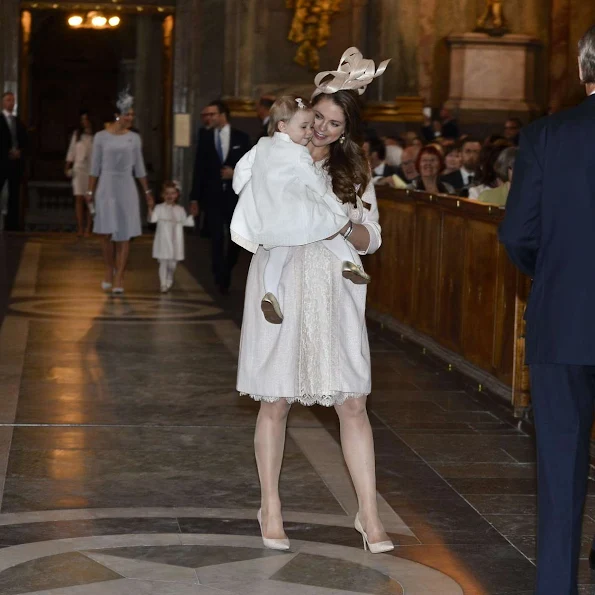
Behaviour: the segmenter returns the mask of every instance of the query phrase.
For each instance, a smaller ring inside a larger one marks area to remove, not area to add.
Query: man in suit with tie
[[[523,128],[504,220],[500,227],[499,236],[512,260],[522,272],[534,279],[527,308],[526,359],[530,367],[531,387],[537,442],[538,466],[538,496],[537,595],[576,595],[582,519],[588,480],[590,439],[595,397],[595,153],[593,146],[595,135],[595,25],[583,37],[579,44],[580,77],[589,97],[578,106],[537,121]]]
[[[203,131],[198,142],[192,198],[197,201],[201,209],[205,211],[209,227],[212,247],[212,271],[216,282],[222,294],[228,293],[231,279],[231,272],[237,261],[239,251],[239,247],[231,241],[229,227],[238,198],[232,188],[232,180],[235,166],[241,158],[252,147],[248,135],[230,126],[229,121],[230,112],[228,106],[222,101],[216,100],[207,105],[212,128]]]
[[[442,181],[451,185],[460,196],[467,197],[469,188],[474,184],[479,164],[479,159],[481,151],[481,142],[474,138],[468,137],[463,142],[461,146],[461,153],[462,165],[460,169],[453,172],[442,177]]]
[[[8,200],[5,226],[7,230],[21,230],[20,193],[21,180],[24,173],[24,152],[27,148],[27,135],[25,126],[14,113],[15,103],[15,95],[11,92],[5,92],[2,97],[2,115],[0,119],[0,196],[6,184],[8,188]]]

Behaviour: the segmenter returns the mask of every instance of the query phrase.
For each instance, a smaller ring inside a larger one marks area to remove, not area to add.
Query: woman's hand
[[[199,213],[198,201],[191,201],[190,206],[190,214],[194,217],[198,217]]]
[[[147,190],[145,198],[146,198],[147,205],[150,210],[152,210],[153,209],[155,204],[155,200],[152,194],[152,190]]]

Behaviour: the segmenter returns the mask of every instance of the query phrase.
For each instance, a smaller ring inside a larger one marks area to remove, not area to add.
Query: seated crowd
[[[442,109],[439,119],[425,122],[420,134],[409,131],[398,137],[382,137],[370,136],[363,145],[370,164],[375,184],[438,193],[455,195],[504,208],[512,178],[519,134],[522,124],[518,118],[509,118],[505,123],[502,134],[493,134],[484,140],[460,134],[457,122],[446,109]]]

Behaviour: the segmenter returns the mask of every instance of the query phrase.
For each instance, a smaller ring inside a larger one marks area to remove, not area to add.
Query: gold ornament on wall
[[[319,70],[320,62],[318,50],[326,45],[331,33],[330,26],[331,18],[340,11],[342,0],[286,0],[287,8],[295,10],[288,39],[299,45],[294,61],[302,66],[306,66],[313,70]]]
[[[487,4],[483,14],[477,19],[476,31],[486,33],[493,36],[500,36],[509,32],[506,20],[503,11],[503,4],[502,0],[487,0]]]

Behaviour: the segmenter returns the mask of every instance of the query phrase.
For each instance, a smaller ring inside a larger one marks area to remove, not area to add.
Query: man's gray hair
[[[579,63],[582,74],[581,82],[584,84],[595,84],[595,25],[593,25],[584,35],[580,40],[578,45],[579,55]]]
[[[494,169],[499,178],[504,182],[510,181],[509,169],[514,169],[514,165],[518,150],[518,147],[508,147],[502,151],[498,157],[494,166]]]

